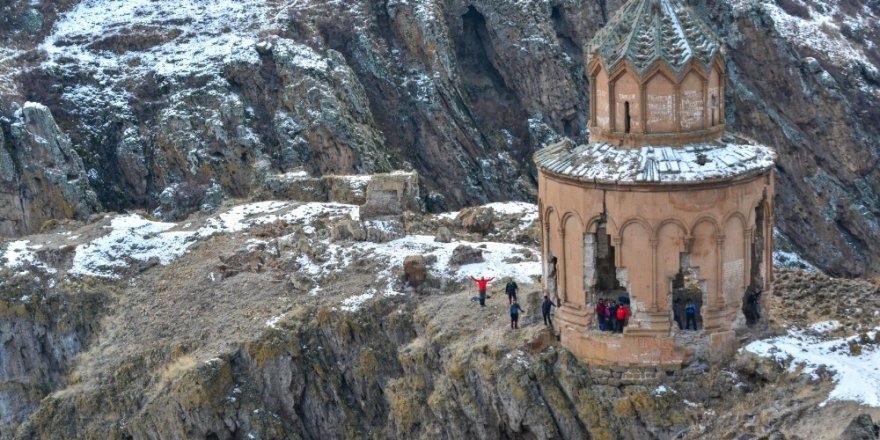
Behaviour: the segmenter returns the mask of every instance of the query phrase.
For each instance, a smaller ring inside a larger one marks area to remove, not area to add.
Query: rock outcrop
[[[4,138],[0,135],[0,180],[3,184],[0,195],[0,234],[12,234],[39,229],[47,220],[75,218],[83,219],[102,208],[89,182],[90,178],[85,169],[81,158],[73,148],[67,135],[61,131],[48,108],[38,103],[28,102],[13,114],[12,120],[8,122],[9,144],[3,142]]]
[[[362,0],[347,3],[308,1],[288,9],[264,0],[246,0],[226,9],[210,8],[195,13],[169,0],[150,2],[150,8],[114,11],[99,2],[60,1],[36,4],[20,0],[11,3],[0,27],[0,117],[13,118],[13,103],[36,101],[46,104],[91,174],[88,180],[104,209],[158,208],[161,194],[178,187],[217,188],[227,198],[286,193],[284,177],[301,170],[312,176],[410,169],[420,172],[427,209],[450,209],[491,200],[534,198],[534,178],[530,157],[543,143],[566,136],[583,141],[589,105],[582,48],[623,1],[508,2],[495,0],[418,2]],[[880,77],[880,21],[874,0],[781,2],[699,0],[691,5],[713,25],[728,49],[728,127],[777,148],[780,156],[777,221],[780,231],[793,239],[794,247],[824,269],[838,275],[879,273],[880,187],[877,166]],[[89,203],[73,203],[71,190],[51,190],[40,196],[43,216],[72,217]],[[42,217],[28,220],[21,214],[3,219],[2,234],[20,234],[38,229]],[[0,210],[11,212],[18,186],[0,175]],[[5,154],[15,154],[7,127]],[[199,199],[174,218],[202,207]]]

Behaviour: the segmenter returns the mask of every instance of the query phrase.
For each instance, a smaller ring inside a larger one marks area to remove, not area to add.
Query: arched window
[[[630,105],[628,101],[627,100],[624,104],[624,125],[625,133],[630,133],[631,127]]]

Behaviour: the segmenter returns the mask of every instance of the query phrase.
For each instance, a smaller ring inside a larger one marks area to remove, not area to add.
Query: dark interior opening
[[[755,325],[760,319],[761,312],[760,307],[760,297],[762,294],[761,287],[765,284],[761,271],[763,260],[765,245],[764,226],[765,216],[763,199],[755,209],[755,229],[754,238],[751,244],[750,255],[751,264],[749,269],[750,279],[749,285],[743,295],[742,306],[743,313],[749,326]]]
[[[630,133],[631,128],[630,105],[628,101],[627,100],[624,104],[624,129],[625,133]]]
[[[601,223],[597,228],[596,239],[596,258],[595,265],[597,277],[597,291],[601,292],[603,291],[622,290],[622,287],[617,278],[615,262],[615,249],[610,243],[610,237],[607,233],[605,223]]]
[[[673,314],[674,320],[679,329],[683,330],[687,329],[694,330],[698,330],[703,328],[703,322],[701,314],[701,310],[703,302],[703,293],[701,284],[695,269],[689,267],[689,254],[682,253],[680,256],[680,269],[672,281],[672,292]],[[694,312],[692,320],[689,320],[687,310],[689,306],[693,307]]]

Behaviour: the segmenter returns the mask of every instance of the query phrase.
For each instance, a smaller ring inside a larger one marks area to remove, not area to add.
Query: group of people
[[[629,318],[632,314],[628,305],[623,302],[609,299],[600,299],[597,303],[595,310],[597,316],[598,326],[601,331],[607,331],[617,333],[621,333],[626,325]]]
[[[518,329],[518,322],[520,313],[526,313],[517,301],[518,287],[516,282],[512,280],[505,285],[505,291],[509,300],[509,310],[511,321],[511,329]],[[479,294],[478,301],[481,307],[485,307],[485,301],[487,297],[487,291],[488,283],[492,281],[494,277],[487,278],[483,277],[478,278],[471,276],[471,278],[477,285]],[[545,325],[552,326],[552,322],[550,316],[551,308],[557,305],[550,300],[549,296],[545,295],[542,304],[542,312]]]
[[[690,300],[686,302],[683,309],[685,316],[685,321],[683,325],[679,314],[680,300],[679,298],[674,301],[676,305],[673,307],[674,315],[674,319],[677,324],[679,329],[684,330],[698,330],[697,313],[699,307],[695,302]]]

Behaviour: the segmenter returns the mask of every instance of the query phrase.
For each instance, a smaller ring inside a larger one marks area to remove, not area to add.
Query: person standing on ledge
[[[551,300],[548,295],[545,294],[542,304],[542,312],[544,324],[552,327],[552,323],[550,315],[551,307],[557,306]]]
[[[686,324],[685,329],[689,330],[692,323],[693,323],[693,330],[697,330],[696,313],[696,305],[691,301],[686,304],[685,308],[686,320]]]
[[[515,299],[514,299],[510,306],[511,328],[514,329],[518,329],[518,321],[519,313],[524,311],[519,305]]]
[[[485,307],[486,291],[488,283],[492,281],[495,278],[493,277],[488,278],[482,277],[478,279],[471,275],[471,278],[477,285],[479,292],[479,302],[481,307]]]
[[[518,285],[514,280],[510,280],[506,285],[505,289],[507,295],[509,299],[509,304],[511,304],[517,300]]]

